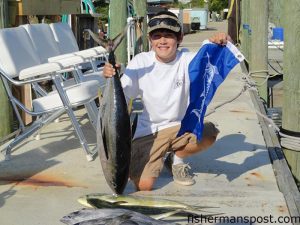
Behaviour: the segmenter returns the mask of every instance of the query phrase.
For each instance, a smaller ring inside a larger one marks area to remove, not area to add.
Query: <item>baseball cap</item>
[[[160,12],[150,19],[148,23],[148,33],[149,33],[155,30],[161,29],[165,29],[170,30],[176,33],[179,33],[181,30],[181,26],[179,21],[176,15],[170,12]]]

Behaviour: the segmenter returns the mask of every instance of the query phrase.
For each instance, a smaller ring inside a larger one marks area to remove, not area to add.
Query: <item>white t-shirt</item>
[[[196,54],[188,52],[185,50],[177,51],[175,60],[169,63],[164,63],[160,62],[156,59],[154,51],[144,52],[137,55],[130,61],[121,80],[125,95],[127,99],[134,98],[141,95],[144,107],[143,113],[139,115],[136,132],[134,138],[145,136],[156,132],[162,129],[179,124],[184,116],[189,102],[189,89],[190,85],[188,71],[188,67],[190,62]]]

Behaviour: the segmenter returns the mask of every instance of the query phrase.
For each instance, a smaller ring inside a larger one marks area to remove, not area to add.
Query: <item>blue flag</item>
[[[226,46],[219,45],[205,41],[203,45],[198,52],[189,65],[190,91],[190,101],[184,117],[181,122],[181,127],[177,135],[180,136],[186,132],[193,133],[197,136],[197,140],[201,141],[202,135],[204,118],[207,107],[211,101],[218,87],[225,79],[231,70],[240,62],[245,59],[239,51],[232,43],[228,42]]]

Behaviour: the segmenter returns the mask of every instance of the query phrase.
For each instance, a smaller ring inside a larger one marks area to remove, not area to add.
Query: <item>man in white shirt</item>
[[[206,149],[214,143],[219,132],[212,122],[204,122],[203,136],[200,142],[193,133],[185,133],[183,136],[176,137],[180,127],[180,123],[184,116],[189,102],[189,79],[188,68],[189,64],[196,54],[182,50],[177,49],[183,38],[182,29],[176,15],[170,12],[160,12],[150,19],[148,26],[149,39],[151,44],[151,51],[138,54],[129,62],[121,80],[125,95],[128,100],[141,96],[144,107],[142,114],[139,115],[137,127],[132,145],[132,153],[130,169],[130,178],[134,183],[138,190],[151,190],[164,165],[172,172],[174,181],[182,185],[193,185],[195,181],[189,172],[190,168],[188,164],[184,163],[183,159]],[[231,38],[224,33],[219,33],[210,38],[212,42],[223,45]],[[115,73],[111,64],[106,64],[103,70],[104,77],[112,77]],[[169,153],[166,159],[164,164],[164,156]]]

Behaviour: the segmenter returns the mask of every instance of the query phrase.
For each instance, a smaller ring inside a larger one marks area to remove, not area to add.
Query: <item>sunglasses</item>
[[[150,20],[148,24],[149,27],[153,27],[161,24],[162,23],[168,26],[179,27],[180,27],[179,23],[175,20],[170,18],[154,18]]]

